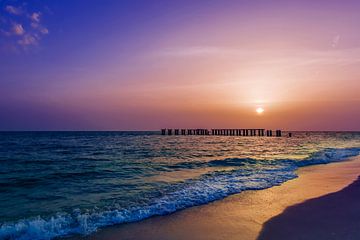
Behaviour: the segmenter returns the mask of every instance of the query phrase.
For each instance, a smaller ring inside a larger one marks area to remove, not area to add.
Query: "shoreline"
[[[328,194],[317,198],[311,199],[296,205],[288,207],[285,211],[269,220],[265,223],[257,240],[270,240],[285,239],[298,240],[305,239],[310,240],[325,239],[329,240],[360,239],[360,221],[359,217],[360,213],[360,208],[357,201],[360,197],[360,176],[357,180],[338,192]]]
[[[298,178],[290,180],[280,185],[261,190],[250,190],[229,196],[224,199],[209,203],[205,205],[197,206],[186,209],[164,216],[157,216],[137,222],[117,225],[106,227],[88,236],[77,236],[65,239],[92,239],[96,240],[129,239],[238,239],[245,240],[256,239],[261,231],[264,223],[283,212],[286,208],[303,202],[310,199],[317,198],[330,193],[338,192],[356,180],[360,172],[360,155],[345,161],[302,167],[297,170]]]

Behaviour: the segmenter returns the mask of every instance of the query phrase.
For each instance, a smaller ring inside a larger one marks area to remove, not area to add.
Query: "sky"
[[[352,0],[285,1],[257,0],[220,1],[206,0],[189,1],[133,0],[112,1],[108,0],[36,0],[28,1],[0,0],[0,130],[157,130],[161,128],[259,128],[293,130],[360,130],[360,1]],[[260,114],[255,111],[260,107],[265,111]]]

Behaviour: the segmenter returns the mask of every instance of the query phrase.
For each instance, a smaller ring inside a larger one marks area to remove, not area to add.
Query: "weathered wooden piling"
[[[224,136],[265,136],[269,137],[273,136],[272,130],[258,129],[209,129],[211,130],[199,128],[197,129],[161,129],[161,135],[195,135],[206,136],[210,135],[217,136],[217,135]],[[278,129],[279,130],[275,130],[275,136],[277,137],[281,137],[282,135],[282,131]],[[287,136],[291,137],[291,133]]]
[[[269,131],[270,130],[266,130],[266,136],[269,137],[270,136]]]

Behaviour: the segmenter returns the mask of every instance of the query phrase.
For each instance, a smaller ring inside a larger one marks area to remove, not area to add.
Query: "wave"
[[[322,164],[343,160],[360,154],[360,148],[355,148],[335,149],[329,148],[312,154],[312,155],[302,160],[285,159],[260,161],[248,158],[230,158],[222,160],[215,160],[204,163],[197,162],[187,163],[188,167],[200,167],[205,164],[208,166],[223,166],[242,167],[227,171],[216,171],[202,175],[200,178],[187,181],[179,185],[175,185],[171,190],[166,192],[161,198],[155,199],[145,206],[141,206],[124,209],[114,207],[104,211],[95,210],[81,211],[77,208],[71,213],[59,213],[51,217],[43,218],[39,216],[35,218],[25,219],[10,223],[4,223],[0,225],[0,239],[17,239],[21,240],[34,239],[50,239],[58,237],[76,234],[80,234],[84,235],[92,233],[101,227],[117,224],[137,221],[157,215],[165,215],[189,207],[208,203],[245,190],[258,190],[271,187],[297,177],[295,170],[300,167],[309,165]]]

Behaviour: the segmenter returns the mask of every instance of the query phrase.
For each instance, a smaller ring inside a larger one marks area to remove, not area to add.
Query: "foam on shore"
[[[74,234],[89,234],[97,230],[98,228],[115,224],[137,221],[157,215],[165,215],[189,207],[208,203],[245,190],[258,190],[272,187],[297,177],[296,171],[299,167],[340,161],[359,154],[360,148],[347,148],[345,149],[327,149],[317,152],[302,160],[297,160],[287,159],[262,162],[247,158],[246,159],[234,158],[219,160],[215,160],[204,163],[192,162],[194,163],[185,163],[191,168],[204,167],[196,165],[221,166],[229,166],[234,167],[241,165],[241,169],[235,169],[231,171],[218,171],[205,174],[199,178],[187,181],[180,185],[176,185],[160,198],[152,201],[151,203],[144,206],[133,207],[128,209],[117,209],[112,206],[108,211],[99,211],[95,209],[84,212],[76,209],[71,213],[59,213],[49,218],[38,217],[29,219],[25,219],[11,223],[5,223],[0,226],[0,239],[47,239]],[[255,167],[258,171],[252,171]]]

